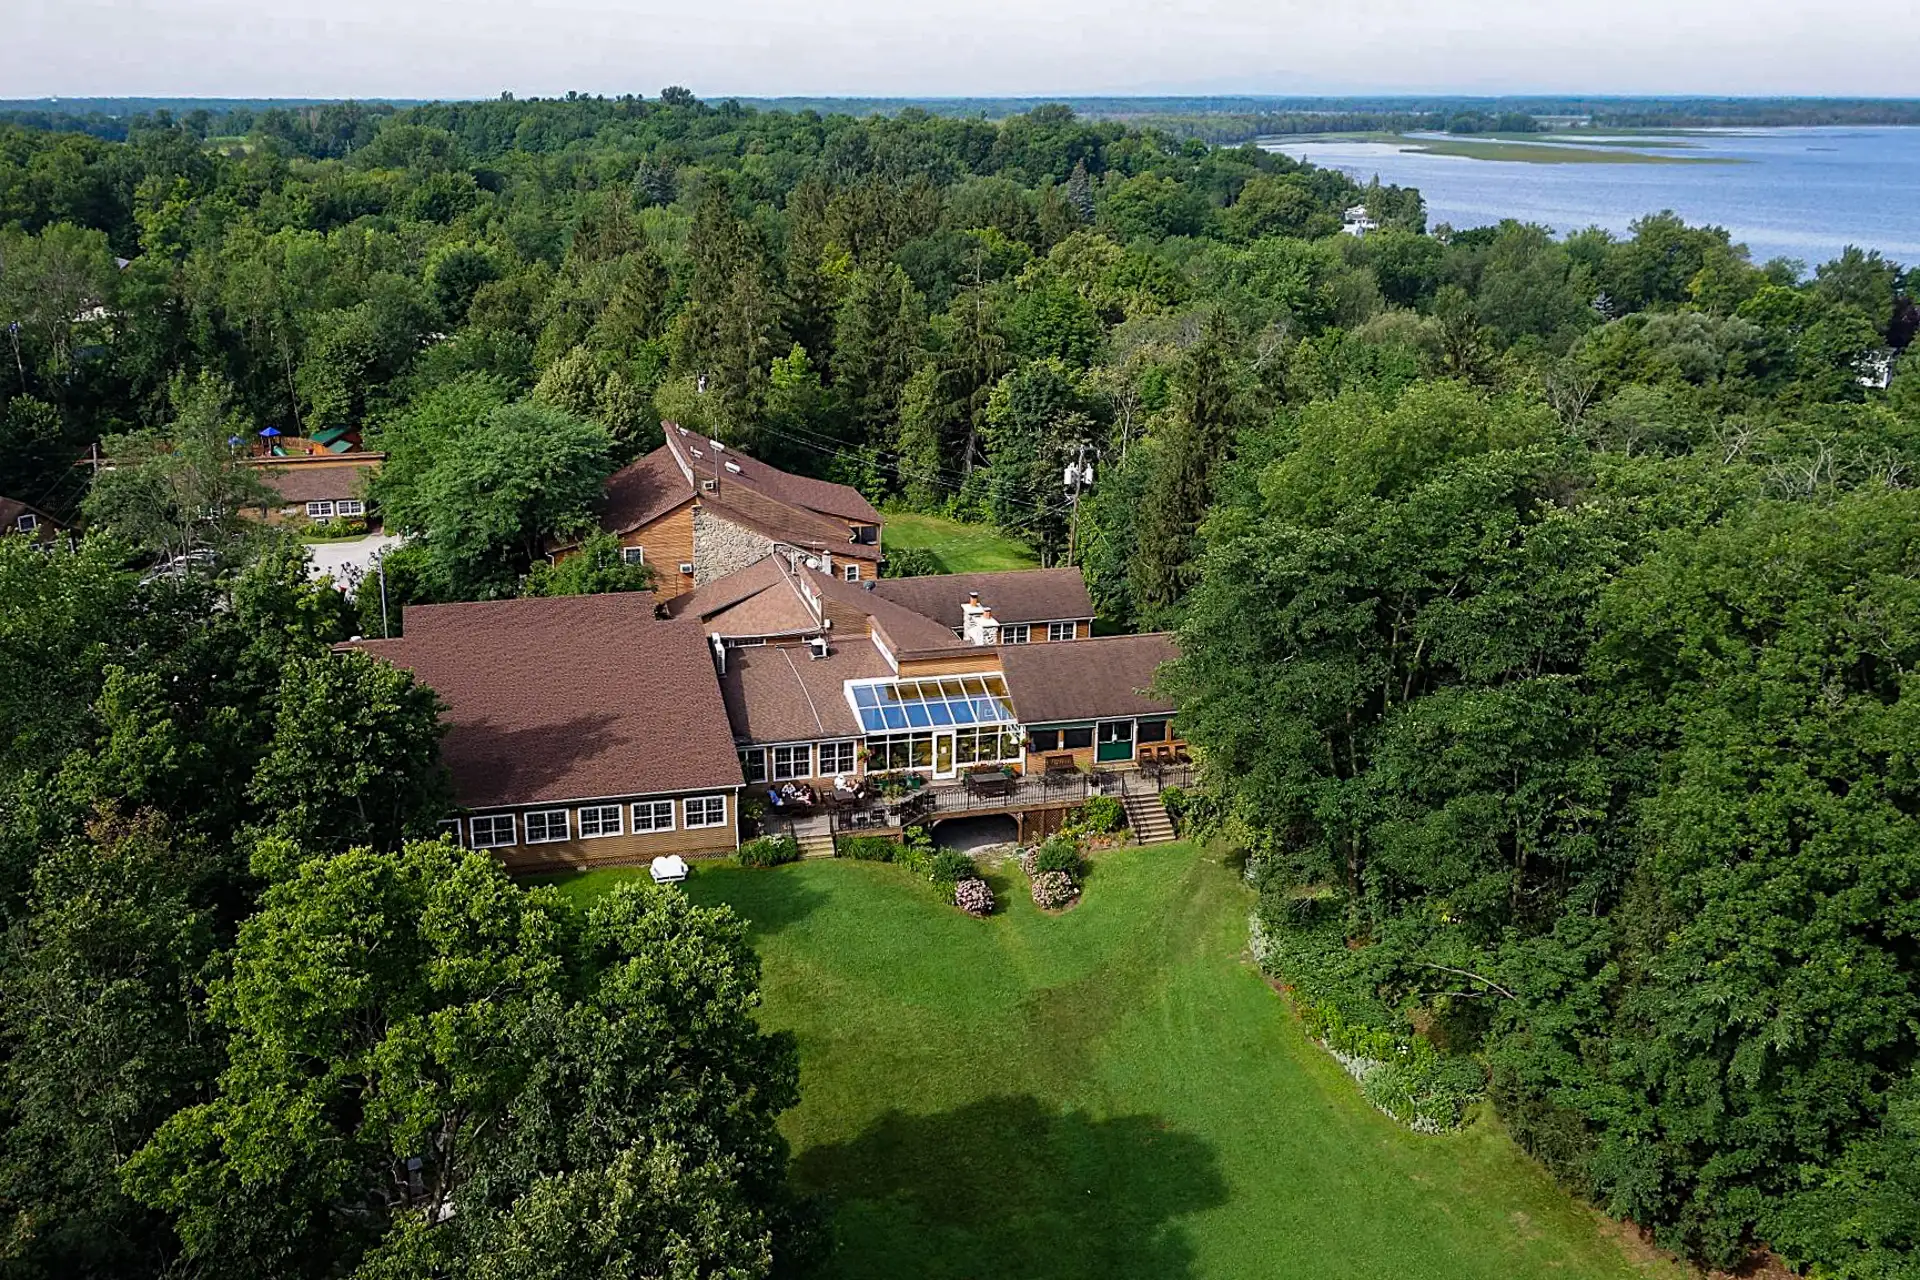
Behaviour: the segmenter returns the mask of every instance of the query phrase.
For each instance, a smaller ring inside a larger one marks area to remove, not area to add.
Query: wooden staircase
[[[1129,826],[1141,845],[1172,842],[1176,837],[1172,822],[1158,794],[1144,795],[1129,794],[1122,798]]]
[[[794,822],[793,834],[800,846],[803,859],[835,857],[835,848],[830,822],[823,814]]]

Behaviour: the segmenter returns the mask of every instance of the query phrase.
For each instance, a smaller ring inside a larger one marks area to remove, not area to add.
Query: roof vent
[[[828,639],[824,636],[815,636],[808,641],[810,652],[811,660],[823,660],[829,656]]]
[[[724,463],[726,470],[735,474],[742,474],[742,468],[735,463],[729,460]]]
[[[716,453],[720,453],[725,451],[725,446],[717,440],[710,439],[709,444]]]
[[[693,448],[689,448],[690,455],[696,458],[704,458],[705,454],[701,450]]]
[[[703,491],[711,493],[717,491],[717,482],[714,478],[708,477],[701,480],[701,487]]]

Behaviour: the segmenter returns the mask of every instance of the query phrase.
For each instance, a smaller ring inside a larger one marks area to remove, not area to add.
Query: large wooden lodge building
[[[917,774],[932,794],[963,787],[969,774],[991,767],[1016,778],[1061,771],[1130,770],[1141,760],[1184,760],[1167,700],[1147,690],[1175,648],[1166,634],[1093,637],[1094,609],[1078,569],[1054,569],[880,580],[880,515],[849,489],[787,475],[669,426],[668,445],[612,478],[606,524],[657,568],[658,592],[408,607],[402,638],[354,645],[411,671],[447,704],[444,752],[461,810],[447,821],[463,845],[492,850],[517,870],[636,863],[664,854],[719,854],[738,847],[743,804],[769,801],[788,783],[843,794],[871,774]],[[1018,814],[1028,803],[1012,795],[1000,811]],[[721,473],[711,489],[702,484],[716,459]]]

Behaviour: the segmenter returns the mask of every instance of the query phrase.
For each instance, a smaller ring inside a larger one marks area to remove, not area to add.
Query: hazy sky
[[[651,93],[674,82],[703,95],[1013,95],[1174,92],[1323,93],[1393,91],[1904,95],[1920,91],[1920,22],[1896,17],[1904,4],[1842,4],[1832,0],[1451,0],[815,0],[807,5],[768,0],[683,3],[640,0],[0,0],[0,99],[52,95],[465,97],[581,91]]]

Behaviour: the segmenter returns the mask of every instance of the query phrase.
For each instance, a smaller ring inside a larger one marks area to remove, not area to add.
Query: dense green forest
[[[207,121],[147,120],[122,141],[14,127],[0,133],[0,491],[92,522],[77,555],[0,546],[0,905],[6,930],[0,1275],[476,1275],[633,1275],[667,1252],[753,1276],[810,1247],[803,1214],[782,1197],[772,1116],[792,1100],[792,1047],[751,1032],[753,964],[735,925],[636,896],[585,920],[436,845],[431,703],[369,663],[328,663],[324,646],[359,626],[330,592],[303,588],[298,554],[230,518],[245,499],[222,442],[261,429],[358,428],[391,459],[374,494],[413,543],[391,561],[393,595],[417,601],[634,585],[535,570],[545,539],[583,526],[602,479],[677,419],[789,468],[855,483],[876,500],[990,523],[1084,569],[1109,625],[1179,628],[1184,658],[1168,675],[1205,778],[1181,816],[1242,846],[1261,892],[1260,952],[1330,1045],[1400,1059],[1368,1092],[1416,1124],[1450,1124],[1482,1091],[1520,1140],[1575,1189],[1699,1259],[1726,1263],[1762,1245],[1828,1277],[1910,1277],[1920,1217],[1920,914],[1914,683],[1920,666],[1920,390],[1908,280],[1875,253],[1756,265],[1722,232],[1651,212],[1627,238],[1508,225],[1433,237],[1417,193],[1050,106],[997,122],[912,111],[862,118],[707,105],[676,89],[656,101],[598,99],[265,111],[238,137]],[[620,1071],[673,1070],[673,1054],[730,1067],[683,1098],[626,1095],[616,1115],[569,1110]],[[126,567],[196,544],[219,552],[221,577],[154,577]],[[466,1186],[456,1231],[425,1231],[453,1182]],[[709,994],[651,1023],[636,1011],[683,987]],[[97,442],[120,465],[94,485],[72,460]],[[1076,506],[1060,478],[1082,456],[1096,480]],[[1355,203],[1382,225],[1364,238],[1340,234]]]
[[[912,98],[741,98],[741,105],[763,111],[862,116],[922,112],[943,117],[999,120],[1062,104],[1084,117],[1121,122],[1218,144],[1235,143],[1270,135],[1442,129],[1452,132],[1535,131],[1542,121],[1580,121],[1600,129],[1651,128],[1920,125],[1920,100],[1827,98],[1555,96],[1379,95],[1352,97],[1249,95],[1201,96],[1083,96],[1051,99],[990,97]],[[83,98],[50,100],[0,100],[0,124],[86,133],[119,141],[139,130],[176,121],[204,137],[284,133],[288,116],[327,111],[384,114],[419,103],[391,100],[357,103],[339,101],[129,98]]]

